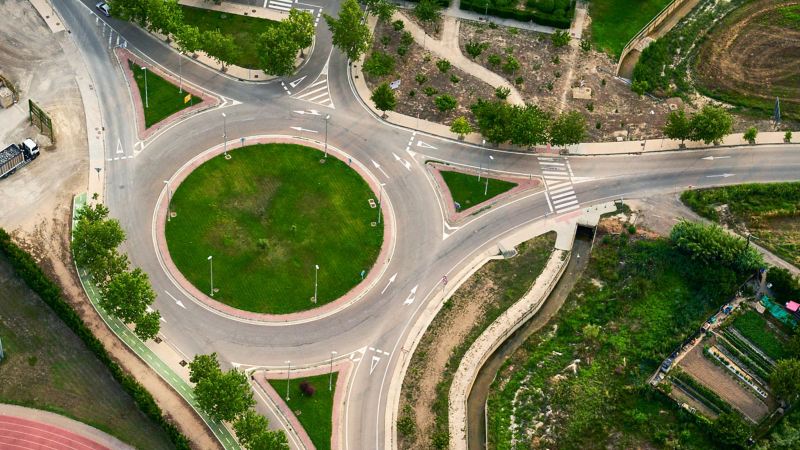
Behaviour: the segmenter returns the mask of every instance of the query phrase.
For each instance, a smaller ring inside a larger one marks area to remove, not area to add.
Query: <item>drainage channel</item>
[[[594,233],[594,229],[578,226],[572,250],[572,255],[564,273],[538,312],[509,337],[487,360],[480,369],[467,400],[468,446],[469,450],[481,450],[487,448],[486,423],[486,405],[489,389],[498,371],[507,358],[523,344],[529,336],[543,327],[558,311],[563,304],[588,262]]]

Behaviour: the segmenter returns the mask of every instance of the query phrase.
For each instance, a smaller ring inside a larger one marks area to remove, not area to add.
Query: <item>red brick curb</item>
[[[482,209],[500,203],[504,203],[522,193],[530,191],[543,185],[539,177],[505,174],[495,172],[491,174],[490,178],[516,183],[518,185],[503,193],[488,200],[461,211],[456,211],[454,201],[452,195],[443,178],[440,172],[445,171],[462,173],[477,176],[477,171],[470,169],[449,165],[431,162],[427,162],[426,165],[434,180],[445,204],[444,206],[449,224],[456,224],[475,214]],[[490,172],[482,172],[482,178],[484,173]]]
[[[286,379],[287,371],[265,371],[252,374],[256,382],[277,407],[279,411],[289,422],[292,428],[300,438],[306,448],[314,448],[309,436],[295,415],[284,400],[283,396],[270,385],[267,380]],[[344,359],[333,364],[333,371],[338,373],[332,405],[332,424],[331,449],[342,448],[339,444],[342,406],[344,402],[346,391],[346,387],[352,367],[351,359]],[[293,369],[289,375],[291,379],[327,374],[331,370],[330,366],[319,366],[314,368],[302,369]]]
[[[189,116],[204,110],[215,107],[221,103],[221,99],[201,91],[184,79],[182,84],[184,92],[202,100],[190,107],[176,112],[148,128],[145,128],[144,107],[133,73],[129,67],[128,60],[140,66],[145,67],[150,71],[178,86],[181,82],[171,74],[162,70],[159,66],[145,63],[142,59],[136,57],[128,50],[121,48],[116,48],[115,53],[128,83],[137,117],[137,132],[140,140],[146,140],[160,130]]]
[[[246,311],[235,308],[215,300],[202,292],[186,279],[172,261],[165,238],[168,204],[165,200],[166,192],[162,191],[156,206],[153,231],[157,254],[168,276],[188,295],[207,308],[236,319],[267,324],[284,325],[315,320],[332,314],[356,302],[375,286],[391,260],[396,240],[394,225],[395,221],[393,209],[389,198],[384,190],[382,196],[382,210],[384,230],[384,241],[376,261],[365,278],[342,297],[315,308],[290,314],[269,314]],[[228,142],[229,153],[235,158],[235,149],[242,145],[250,145],[266,143],[286,143],[304,145],[322,151],[324,147],[322,143],[313,140],[281,135],[266,135],[245,138],[243,143],[239,139]],[[169,188],[173,193],[180,184],[193,170],[212,158],[223,153],[224,145],[220,144],[199,154],[178,170],[169,180]],[[362,164],[355,159],[350,165],[368,184],[377,198],[381,187],[377,178]],[[328,144],[328,154],[345,162],[351,161],[351,156]]]

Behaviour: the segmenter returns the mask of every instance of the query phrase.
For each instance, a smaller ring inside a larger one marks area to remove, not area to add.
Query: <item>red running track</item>
[[[5,450],[93,450],[108,449],[108,448],[82,436],[58,427],[12,416],[0,415],[0,449]]]

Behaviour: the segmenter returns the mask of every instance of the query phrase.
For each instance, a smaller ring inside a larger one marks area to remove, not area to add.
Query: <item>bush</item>
[[[520,76],[515,79],[515,84],[520,85],[524,83],[524,78],[521,76]]]
[[[426,95],[426,96],[430,96],[434,95],[438,93],[438,92],[439,91],[431,86],[426,86],[423,91]]]
[[[363,71],[371,77],[379,77],[391,74],[394,71],[395,61],[394,57],[384,52],[376,51],[371,54],[363,64]]]
[[[800,282],[787,270],[783,268],[771,267],[767,274],[767,281],[772,284],[771,290],[775,296],[776,300],[782,303],[794,300],[800,299]]]
[[[791,131],[787,131],[784,136],[784,141],[788,143],[791,142],[792,138],[792,133]]]
[[[392,23],[393,29],[398,32],[404,29],[404,23],[403,21],[399,19],[393,22]]]
[[[443,112],[449,111],[455,109],[457,105],[457,102],[455,98],[448,94],[445,94],[440,96],[436,97],[434,101],[438,109]]]
[[[591,112],[593,112],[594,108],[593,102],[589,102],[586,106],[586,109]]]
[[[62,296],[59,286],[48,278],[30,255],[13,243],[10,236],[0,227],[0,253],[6,257],[13,267],[15,272],[26,284],[30,289],[36,293],[83,342],[89,350],[93,352],[100,362],[104,364],[126,392],[132,397],[142,413],[161,426],[177,449],[190,449],[190,443],[187,437],[182,434],[173,423],[166,418],[150,393],[130,375],[121,368],[109,355],[103,345],[94,335],[81,318]]]
[[[563,47],[569,44],[571,37],[568,31],[564,30],[556,30],[551,36],[551,40],[554,46],[557,48]]]
[[[400,41],[402,45],[409,46],[414,42],[414,39],[411,33],[407,31],[405,31],[401,36]]]
[[[520,63],[516,58],[512,56],[508,56],[506,62],[503,66],[503,71],[507,73],[512,74],[516,72],[520,67]]]
[[[316,390],[311,383],[307,381],[304,381],[300,383],[299,388],[300,390],[305,396],[310,397],[314,395],[316,391]]]
[[[758,130],[754,127],[749,127],[744,134],[743,137],[745,140],[752,144],[755,143],[756,138],[758,133]]]
[[[400,56],[404,56],[406,55],[408,51],[408,47],[404,45],[400,45],[397,49],[397,54]]]
[[[671,232],[670,237],[678,249],[685,253],[690,255],[692,259],[698,259],[710,266],[722,265],[743,274],[763,266],[763,257],[752,247],[748,246],[742,238],[728,234],[720,227],[716,225],[707,226],[700,223],[681,221],[674,226]]]
[[[582,51],[587,52],[591,50],[591,42],[587,40],[582,40],[580,44],[580,47]]]
[[[386,35],[385,35],[381,37],[380,41],[383,47],[384,47],[388,46],[391,41],[391,40],[390,36]]]
[[[501,57],[497,54],[493,54],[488,56],[487,61],[492,67],[496,67],[500,65],[502,61]]]
[[[523,10],[517,8],[516,2],[503,3],[493,2],[487,6],[485,0],[461,0],[460,9],[475,12],[482,15],[486,13],[497,17],[517,20],[523,22],[528,22],[532,21],[539,24],[567,30],[570,26],[572,17],[574,13],[574,3],[569,0],[554,0],[552,11],[547,11],[549,0],[528,0],[526,4],[527,9]],[[496,28],[496,24],[490,21],[489,26]],[[538,5],[544,1],[544,9]]]
[[[497,87],[495,90],[495,96],[500,99],[505,100],[507,99],[510,94],[511,90],[507,87],[501,86],[502,87]]]
[[[423,83],[427,82],[428,78],[427,76],[421,73],[417,73],[415,76],[415,81],[420,85],[425,84]]]
[[[451,74],[450,79],[451,82],[455,84],[460,82],[460,78],[454,74]]]
[[[480,43],[475,41],[471,41],[465,44],[465,48],[468,55],[470,55],[473,59],[478,57],[482,52],[488,48],[489,44],[487,43]]]
[[[436,65],[440,72],[444,73],[448,72],[451,67],[451,63],[447,60],[445,59],[441,59],[436,62]]]

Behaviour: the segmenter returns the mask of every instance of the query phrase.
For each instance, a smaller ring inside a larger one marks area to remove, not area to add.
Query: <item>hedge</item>
[[[150,393],[130,375],[121,368],[110,356],[102,344],[94,335],[81,318],[69,304],[62,298],[60,287],[47,277],[29,254],[12,242],[11,238],[5,230],[0,227],[0,254],[4,255],[11,264],[15,272],[63,321],[83,342],[108,369],[121,386],[133,399],[141,411],[163,429],[177,449],[186,450],[191,449],[189,439],[178,430],[176,426],[165,418],[161,410]]]
[[[481,14],[487,14],[498,17],[512,19],[524,22],[532,21],[539,24],[564,29],[568,29],[571,24],[571,19],[574,9],[571,3],[570,8],[570,12],[567,16],[550,14],[539,11],[526,10],[522,10],[511,7],[500,7],[490,3],[487,8],[486,0],[462,0],[460,4],[460,9],[471,11]]]

